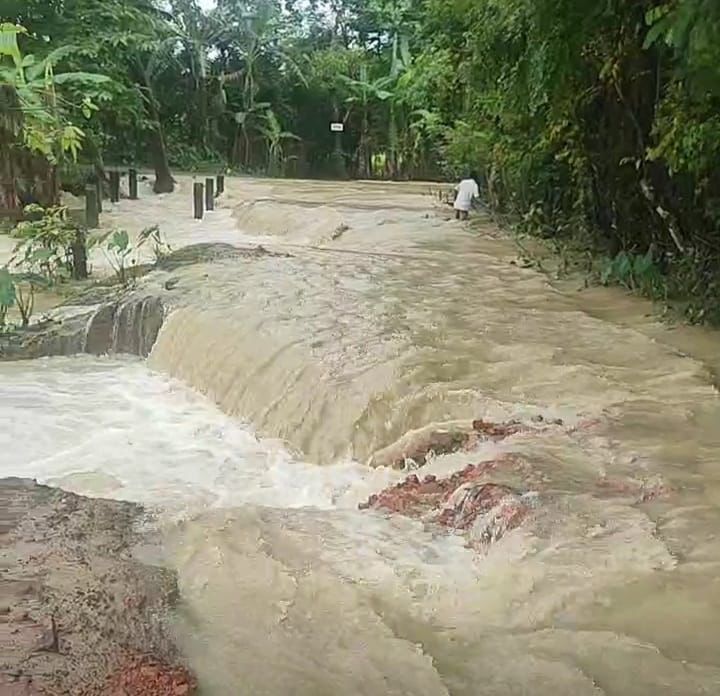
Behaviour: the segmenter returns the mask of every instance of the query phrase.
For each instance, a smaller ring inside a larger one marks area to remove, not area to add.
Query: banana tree
[[[258,102],[252,104],[248,109],[241,111],[234,112],[233,118],[237,128],[233,145],[232,156],[235,162],[242,163],[245,168],[250,167],[251,156],[252,150],[250,133],[254,124],[261,124],[264,114],[272,105],[268,102]]]
[[[68,109],[80,109],[88,118],[96,107],[87,93],[77,105],[61,94],[63,87],[88,88],[111,81],[106,76],[84,72],[56,73],[54,68],[57,63],[75,50],[71,45],[57,49],[41,60],[32,55],[22,55],[17,38],[27,32],[23,27],[6,23],[0,25],[0,83],[3,97],[0,101],[0,139],[3,145],[2,160],[4,205],[11,209],[19,207],[17,180],[20,176],[35,180],[35,168],[41,169],[46,179],[42,200],[47,206],[58,203],[57,167],[67,155],[76,160],[84,135],[83,131],[68,120]]]
[[[410,137],[409,156],[410,160],[409,164],[411,176],[424,176],[428,174],[431,168],[431,164],[429,155],[432,145],[443,140],[446,132],[446,127],[439,113],[425,109],[417,109],[411,113],[411,121],[408,129]]]
[[[395,80],[391,77],[384,77],[370,81],[368,67],[363,64],[360,68],[360,75],[358,81],[347,76],[340,76],[351,95],[345,100],[347,104],[358,105],[361,110],[361,128],[360,139],[357,153],[358,165],[358,177],[368,179],[371,174],[371,162],[372,154],[370,130],[370,108],[373,102],[385,102],[393,98],[393,93],[387,89]]]
[[[172,14],[172,30],[183,50],[181,58],[189,71],[193,88],[195,141],[204,146],[211,145],[216,128],[211,126],[211,90],[217,83],[217,77],[212,77],[209,57],[214,45],[227,31],[218,14],[203,12],[195,0],[171,0]]]
[[[260,132],[267,139],[266,131],[275,133],[273,127],[268,125],[265,114],[272,107],[270,103],[257,101],[263,85],[263,78],[268,79],[262,71],[272,65],[279,74],[292,75],[302,85],[307,85],[306,77],[297,62],[278,43],[274,34],[274,26],[269,17],[245,14],[241,23],[230,22],[231,28],[226,31],[226,36],[232,43],[233,63],[225,73],[221,75],[218,81],[223,103],[229,103],[225,88],[234,84],[240,87],[241,108],[237,110],[230,109],[229,113],[238,127],[233,150],[235,158],[247,169],[251,163],[251,152],[250,135],[252,128]],[[241,142],[243,151],[242,158],[238,158]],[[221,16],[228,18],[221,7]]]
[[[268,159],[267,164],[268,174],[275,176],[283,174],[285,160],[284,149],[284,143],[290,140],[300,140],[298,136],[290,132],[283,130],[274,112],[269,108],[264,114],[264,124],[259,128],[266,142]]]
[[[370,0],[370,6],[387,32],[391,39],[390,56],[389,84],[395,85],[400,77],[412,64],[409,41],[407,34],[407,24],[412,8],[412,0]],[[394,95],[389,100],[388,137],[389,155],[387,162],[390,178],[396,177],[399,172],[399,153],[400,149],[398,121],[398,110],[402,107]]]
[[[72,25],[69,31],[70,38],[81,47],[82,60],[102,66],[103,71],[114,79],[115,93],[109,103],[122,109],[121,119],[122,127],[131,133],[134,129],[145,137],[145,150],[150,156],[155,173],[154,191],[158,193],[172,192],[174,181],[169,167],[159,89],[168,73],[176,77],[179,39],[171,23],[172,15],[160,9],[160,4],[143,0],[105,0],[98,2],[91,0],[74,0],[82,6],[82,11],[77,17],[83,21]],[[128,139],[129,133],[123,133],[124,139]]]

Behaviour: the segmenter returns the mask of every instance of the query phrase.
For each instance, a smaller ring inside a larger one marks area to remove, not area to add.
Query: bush
[[[67,208],[62,206],[45,209],[37,205],[30,205],[25,210],[25,220],[17,224],[13,231],[14,236],[20,239],[14,250],[11,263],[18,264],[24,271],[41,274],[50,283],[69,277],[80,279],[87,276],[87,254],[86,237],[84,231],[70,219]]]

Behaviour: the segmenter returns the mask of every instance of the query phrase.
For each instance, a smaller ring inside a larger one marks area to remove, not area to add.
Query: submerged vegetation
[[[0,195],[2,208],[15,211],[30,201],[57,206],[59,187],[83,165],[102,176],[105,162],[152,166],[157,193],[173,190],[172,166],[232,170],[277,176],[452,178],[468,168],[481,172],[483,193],[491,209],[523,231],[608,258],[599,278],[660,299],[682,300],[690,320],[720,322],[720,4],[713,0],[610,0],[606,2],[546,0],[215,0],[4,0],[0,38]]]

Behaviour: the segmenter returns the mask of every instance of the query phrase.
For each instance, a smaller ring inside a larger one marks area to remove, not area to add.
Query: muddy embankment
[[[178,660],[178,655],[166,634],[164,619],[177,594],[176,578],[170,572],[136,562],[131,549],[138,539],[137,526],[145,518],[141,508],[130,503],[88,499],[19,479],[1,479],[0,486],[0,693],[4,696],[66,695],[79,696],[177,696],[194,693],[195,681]]]

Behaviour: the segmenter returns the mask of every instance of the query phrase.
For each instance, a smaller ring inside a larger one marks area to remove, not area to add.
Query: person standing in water
[[[480,197],[479,188],[477,182],[477,176],[474,172],[464,179],[455,187],[456,195],[454,207],[457,220],[467,220],[469,216],[469,212],[472,207],[473,200]]]

